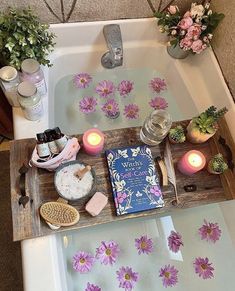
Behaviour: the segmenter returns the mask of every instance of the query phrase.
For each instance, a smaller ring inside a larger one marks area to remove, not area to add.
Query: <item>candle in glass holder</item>
[[[206,163],[206,159],[204,155],[199,151],[195,150],[190,150],[192,151],[188,151],[178,162],[177,167],[178,165],[178,170],[183,174],[187,175],[191,175],[199,171],[204,168]]]
[[[96,128],[94,128],[87,130],[84,134],[82,139],[83,141],[83,146],[87,154],[93,155],[97,155],[98,154],[103,150],[104,144],[104,135],[100,130]]]

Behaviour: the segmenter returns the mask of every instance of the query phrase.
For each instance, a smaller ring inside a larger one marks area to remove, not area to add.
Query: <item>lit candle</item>
[[[87,154],[94,155],[96,155],[100,153],[103,149],[104,145],[104,134],[99,130],[95,128],[93,128],[86,131],[83,136],[83,145],[85,150]]]
[[[180,172],[186,175],[191,175],[203,169],[206,163],[206,159],[204,155],[199,151],[195,150],[190,150],[192,151],[187,152],[179,161],[177,165]]]

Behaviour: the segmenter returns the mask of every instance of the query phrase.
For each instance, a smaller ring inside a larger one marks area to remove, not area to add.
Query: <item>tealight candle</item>
[[[93,128],[88,130],[84,133],[84,134],[82,139],[84,148],[87,154],[93,155],[97,155],[98,154],[103,150],[104,144],[104,135],[99,129]]]
[[[206,163],[206,159],[204,155],[199,151],[195,150],[190,150],[192,151],[188,151],[179,161],[177,165],[180,172],[186,175],[191,175],[203,169]]]

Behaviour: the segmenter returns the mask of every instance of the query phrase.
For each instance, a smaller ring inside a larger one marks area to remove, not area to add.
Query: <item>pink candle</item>
[[[88,130],[84,133],[84,134],[82,139],[84,148],[87,154],[93,155],[97,155],[98,154],[103,150],[104,144],[104,135],[99,129],[93,128]]]
[[[204,155],[199,151],[195,150],[190,150],[192,151],[189,151],[179,160],[177,165],[180,172],[186,175],[191,175],[203,169],[206,163],[206,159]]]

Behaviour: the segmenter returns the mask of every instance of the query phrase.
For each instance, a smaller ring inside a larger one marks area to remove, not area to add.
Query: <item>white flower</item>
[[[202,18],[201,17],[197,17],[195,21],[196,23],[200,23]]]
[[[199,17],[203,16],[203,15],[205,11],[204,7],[202,6],[204,5],[196,5],[196,3],[193,3],[191,7],[191,8],[190,12],[192,17],[201,16]]]
[[[202,48],[204,51],[207,47],[207,45],[205,44],[204,45],[203,43]]]
[[[211,15],[212,14],[212,10],[209,10],[207,13],[207,15]]]
[[[185,30],[181,30],[180,33],[180,35],[183,35],[181,36],[185,35],[186,31]]]
[[[210,3],[207,2],[205,5],[205,9],[208,9],[210,7]]]
[[[208,37],[206,36],[204,36],[203,39],[204,42],[208,42]]]
[[[213,35],[214,34],[209,34],[207,35],[208,39],[212,39]]]
[[[176,30],[172,30],[171,35],[176,35],[177,33],[177,31]]]
[[[202,25],[201,29],[204,30],[206,30],[207,26],[206,25]]]

